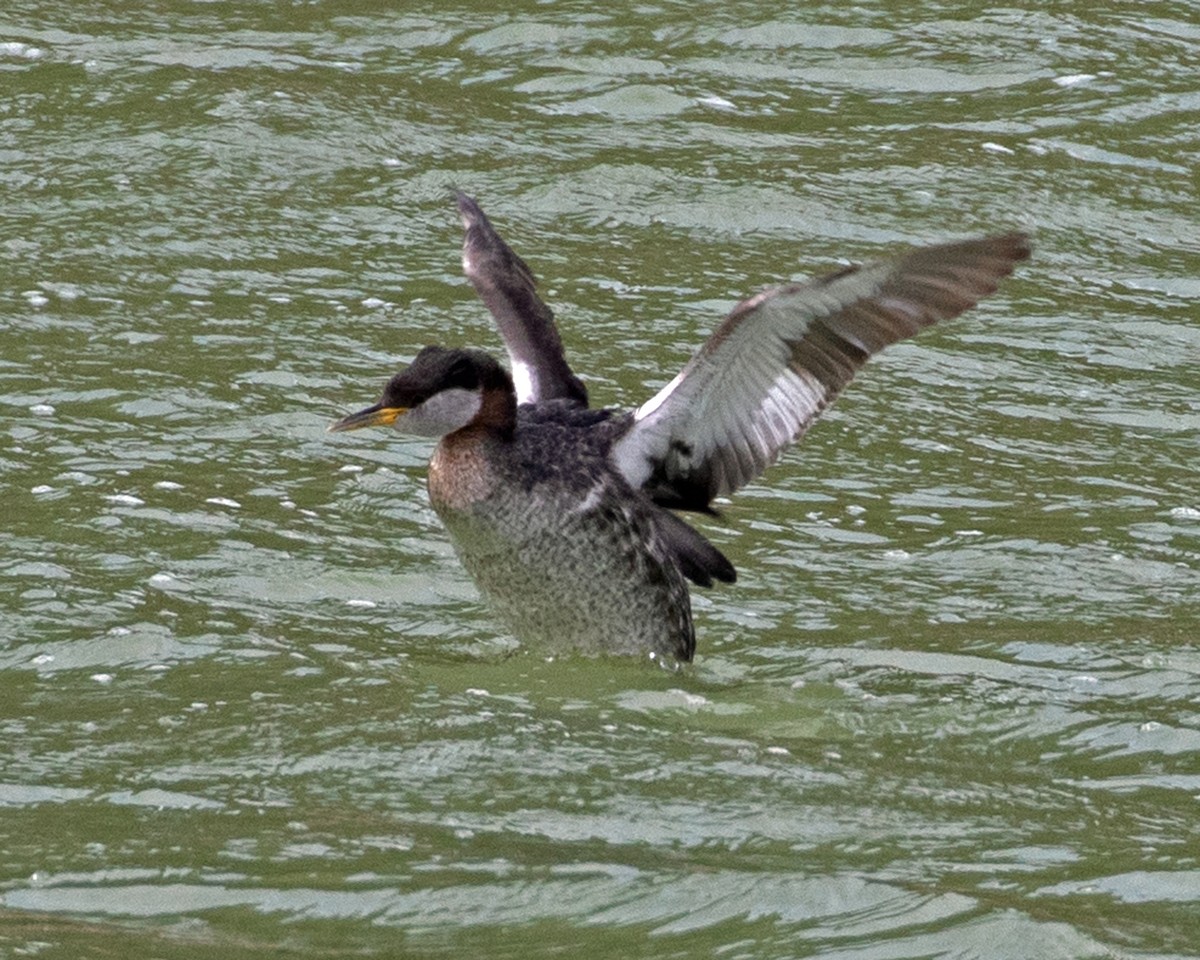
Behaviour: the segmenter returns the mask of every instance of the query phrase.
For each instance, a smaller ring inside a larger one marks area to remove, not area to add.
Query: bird
[[[534,273],[501,237],[474,197],[455,191],[463,229],[462,270],[494,319],[509,359],[508,370],[489,352],[472,347],[424,346],[407,367],[389,379],[378,402],[329,425],[332,432],[387,425],[404,434],[437,438],[426,475],[428,497],[466,570],[507,630],[521,643],[555,651],[646,656],[668,665],[692,661],[696,644],[689,588],[737,580],[733,563],[676,511],[714,514],[714,500],[727,497],[761,474],[788,445],[799,439],[874,353],[937,322],[955,317],[989,294],[1031,252],[1029,236],[1016,231],[910,249],[890,259],[840,269],[814,280],[771,287],[737,304],[676,377],[635,410],[591,407],[586,385],[569,366],[552,312],[539,296]]]

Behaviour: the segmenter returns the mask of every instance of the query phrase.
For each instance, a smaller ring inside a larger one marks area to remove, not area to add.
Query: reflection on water
[[[1200,939],[1196,819],[1200,507],[1193,467],[1200,403],[1194,193],[1197,30],[1170,4],[1054,11],[822,8],[789,18],[761,5],[612,12],[569,6],[402,14],[317,4],[280,11],[170,4],[132,19],[23,3],[0,14],[7,231],[0,245],[0,400],[6,406],[0,652],[0,945],[40,956],[177,956],[368,951],[549,955],[587,935],[590,955],[1185,957]],[[1036,231],[1037,258],[977,312],[880,357],[798,449],[704,528],[741,570],[739,584],[697,594],[698,664],[684,672],[515,651],[478,604],[423,496],[424,443],[377,435],[329,443],[323,430],[427,342],[498,344],[459,270],[451,184],[476,192],[538,274],[597,402],[636,404],[669,379],[737,297],[900,245],[1016,224]]]

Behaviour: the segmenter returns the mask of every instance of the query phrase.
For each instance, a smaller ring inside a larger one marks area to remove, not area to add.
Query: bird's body
[[[509,630],[523,641],[549,648],[626,653],[647,652],[686,660],[692,651],[693,637],[686,581],[660,529],[662,509],[634,489],[611,467],[609,456],[622,420],[573,415],[571,410],[542,411],[522,406],[511,438],[485,429],[462,430],[443,439],[436,448],[428,476],[429,499],[449,533],[462,562]]]
[[[694,638],[687,580],[704,586],[736,579],[729,560],[668,508],[710,511],[713,498],[733,491],[761,472],[787,443],[799,437],[869,356],[883,346],[970,306],[1028,253],[1027,241],[1017,234],[917,250],[898,261],[838,273],[812,284],[770,290],[739,305],[682,373],[636,412],[588,409],[586,389],[567,364],[550,312],[536,295],[532,273],[502,240],[472,199],[458,195],[465,227],[464,268],[500,326],[517,378],[480,350],[425,347],[406,370],[391,379],[380,402],[335,424],[333,430],[388,423],[402,431],[439,437],[428,472],[429,497],[468,572],[517,639],[552,648],[692,659]]]

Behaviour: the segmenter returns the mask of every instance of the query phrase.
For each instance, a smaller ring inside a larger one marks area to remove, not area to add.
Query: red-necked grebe
[[[589,408],[586,388],[568,365],[551,312],[537,295],[533,273],[500,237],[474,199],[459,193],[458,206],[465,229],[463,269],[497,323],[511,363],[511,374],[483,350],[429,346],[387,384],[380,402],[331,425],[334,431],[387,424],[402,432],[439,438],[428,472],[429,496],[467,570],[517,639],[555,649],[578,649],[594,653],[639,653],[688,661],[695,647],[687,579],[701,586],[736,579],[730,562],[672,509],[711,512],[713,499],[732,493],[760,474],[787,444],[798,439],[872,354],[941,320],[956,316],[990,293],[1030,251],[1027,236],[1017,232],[914,249],[890,260],[843,269],[811,282],[771,288],[738,304],[676,378],[634,412]]]

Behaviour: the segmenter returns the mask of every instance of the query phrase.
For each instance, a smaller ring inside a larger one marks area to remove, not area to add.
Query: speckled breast
[[[647,504],[614,476],[604,470],[531,468],[517,456],[505,455],[482,445],[446,450],[444,444],[436,454],[429,473],[430,500],[444,523],[464,566],[507,626],[521,642],[556,649],[575,649],[593,653],[644,653],[689,660],[694,641],[687,584],[663,544]]]

